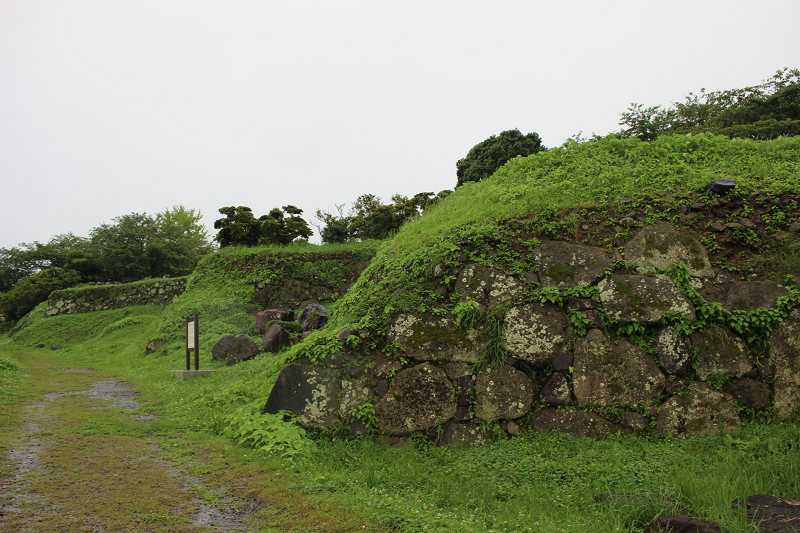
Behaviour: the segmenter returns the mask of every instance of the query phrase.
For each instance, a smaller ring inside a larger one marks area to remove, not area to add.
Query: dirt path
[[[179,434],[168,435],[158,431],[158,419],[148,411],[131,384],[113,378],[110,374],[90,368],[64,368],[48,362],[46,357],[38,357],[31,368],[35,384],[34,401],[25,402],[17,424],[2,440],[0,450],[0,532],[60,533],[65,532],[166,532],[381,531],[325,501],[314,501],[287,489],[283,470],[270,470],[255,462],[240,464],[219,449],[197,449],[183,440]],[[192,459],[182,461],[180,451]]]
[[[247,516],[264,506],[258,502],[244,502],[218,496],[197,478],[183,471],[175,462],[165,459],[163,449],[151,439],[142,435],[146,421],[156,419],[152,414],[130,414],[142,406],[131,384],[113,379],[90,381],[88,389],[46,392],[41,401],[25,406],[25,422],[4,461],[4,468],[8,473],[0,484],[0,531],[38,532],[55,531],[247,531]],[[52,370],[54,380],[63,372],[95,373],[94,369],[74,368]]]

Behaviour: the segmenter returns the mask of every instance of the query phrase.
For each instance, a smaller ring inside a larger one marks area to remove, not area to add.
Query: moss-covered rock
[[[651,403],[663,390],[665,383],[665,376],[659,369],[652,357],[643,350],[624,339],[613,342],[598,329],[593,329],[582,339],[577,342],[575,347],[573,381],[573,391],[579,404],[594,404],[602,406],[623,405],[637,406]]]
[[[696,435],[709,435],[719,432],[733,433],[741,428],[741,421],[738,415],[735,403],[731,397],[713,389],[704,383],[694,382],[682,395],[672,397],[663,404],[659,413],[654,433],[658,436],[686,437]]]
[[[687,318],[691,321],[696,319],[694,307],[681,290],[669,278],[658,278],[639,275],[615,275],[600,281],[598,287],[602,306],[611,318],[619,322],[627,323],[634,322],[646,324],[657,324],[667,311]]]
[[[577,286],[591,286],[601,279],[606,269],[612,268],[613,264],[606,250],[602,248],[590,246],[573,244],[557,241],[544,241],[532,253],[538,272],[540,282],[542,286],[563,288]]]
[[[728,328],[718,327],[692,333],[690,337],[693,348],[697,350],[699,357],[697,365],[697,377],[702,381],[717,380],[727,378],[740,378],[753,370],[754,366],[749,357],[749,352],[745,343]]]
[[[532,380],[522,372],[506,365],[495,367],[486,367],[478,374],[475,386],[475,415],[479,420],[490,421],[514,419],[523,416],[529,412],[534,395],[534,389]]]
[[[678,377],[686,377],[690,369],[690,365],[691,345],[688,338],[684,335],[677,335],[673,326],[664,326],[659,331],[655,340],[655,347],[660,361],[667,372]]]
[[[401,355],[422,361],[460,361],[472,363],[477,362],[485,349],[488,333],[484,324],[476,324],[476,328],[468,329],[460,327],[453,315],[446,316],[401,314],[390,324],[387,336],[389,342],[395,343],[403,349]]]
[[[715,273],[710,263],[707,251],[694,237],[680,233],[668,223],[662,221],[655,225],[646,227],[639,231],[626,245],[624,255],[626,261],[640,273],[651,275],[655,273],[657,269],[666,269],[675,264],[685,264],[692,276],[703,278],[712,278]]]
[[[416,431],[428,429],[450,420],[456,411],[455,391],[444,370],[426,363],[398,372],[389,391],[375,406],[378,428],[389,435],[405,435]]]
[[[537,366],[543,366],[549,364],[555,356],[563,352],[576,332],[565,310],[552,304],[532,303],[511,308],[504,317],[505,342],[509,355],[532,363]]]
[[[292,363],[283,367],[263,409],[263,413],[276,414],[283,409],[297,416],[300,424],[306,428],[320,430],[330,429],[336,424],[339,398],[340,386],[339,380],[335,372],[327,369],[317,368],[307,365]]]
[[[759,308],[775,308],[778,298],[788,294],[788,290],[771,281],[734,281],[729,283],[718,285],[707,285],[698,292],[706,301],[720,303],[725,309],[734,310],[750,311]]]
[[[492,310],[505,303],[519,299],[524,291],[524,286],[518,279],[508,273],[493,267],[477,264],[471,264],[464,267],[458,274],[455,290],[462,295],[462,301],[474,301],[488,309]]]
[[[784,420],[800,414],[800,323],[793,320],[786,320],[777,327],[770,337],[770,362],[775,369],[774,400],[774,406],[779,416]]]
[[[555,432],[568,434],[579,437],[605,438],[618,432],[622,429],[598,414],[580,410],[558,410],[554,408],[537,408],[530,418],[530,427],[537,432]]]

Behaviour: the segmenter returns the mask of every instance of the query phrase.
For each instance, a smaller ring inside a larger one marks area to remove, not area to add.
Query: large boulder
[[[594,329],[576,343],[574,356],[573,391],[579,404],[594,404],[607,407],[614,405],[629,405],[635,407],[651,403],[665,387],[665,377],[649,354],[642,349],[623,339],[613,342],[598,329]]]
[[[260,352],[255,342],[246,335],[242,334],[235,337],[227,351],[225,360],[227,365],[233,365],[241,361],[252,359]]]
[[[266,323],[273,321],[292,321],[294,318],[294,313],[292,310],[284,308],[280,308],[278,309],[266,309],[256,314],[256,318],[254,330],[257,335],[263,335],[266,330]]]
[[[776,307],[778,298],[789,294],[788,290],[770,281],[736,281],[719,285],[707,285],[698,292],[706,301],[721,304],[725,309],[734,310],[750,311],[757,308]]]
[[[289,332],[284,329],[280,324],[274,323],[268,328],[266,330],[262,338],[262,347],[265,352],[272,353],[278,353],[284,348],[290,346],[291,342]]]
[[[537,408],[533,413],[530,419],[530,427],[537,432],[553,432],[564,433],[579,437],[605,438],[618,432],[622,429],[600,415],[581,410],[560,410],[553,408]]]
[[[800,323],[793,320],[784,320],[773,332],[770,337],[770,363],[775,368],[774,399],[774,406],[779,416],[783,419],[787,419],[800,411]]]
[[[237,335],[226,335],[221,338],[212,348],[212,355],[213,359],[221,360],[225,360],[228,352],[233,342]]]
[[[718,327],[695,332],[690,335],[691,345],[699,352],[699,359],[697,367],[697,377],[702,381],[715,380],[732,377],[739,378],[752,371],[755,365],[750,361],[747,347],[743,341],[728,328]]]
[[[532,253],[534,261],[537,267],[541,286],[563,288],[577,286],[589,286],[594,284],[603,277],[605,269],[613,268],[613,263],[605,249],[597,247],[573,244],[557,241],[543,241]]]
[[[624,256],[629,265],[641,273],[651,275],[655,273],[657,269],[668,269],[674,264],[685,264],[692,276],[703,278],[712,278],[715,273],[710,263],[706,249],[692,236],[681,234],[668,223],[662,221],[655,225],[646,227],[641,230],[626,244]]]
[[[478,375],[475,384],[475,415],[478,419],[486,421],[493,421],[519,418],[529,412],[534,395],[534,389],[532,380],[522,372],[506,365],[496,367],[486,366]]]
[[[404,435],[420,430],[428,429],[450,420],[456,412],[456,405],[454,389],[444,370],[425,363],[403,370],[396,375],[389,391],[374,407],[377,419],[378,429],[391,435]]]
[[[324,430],[334,427],[337,421],[338,402],[340,386],[337,376],[333,371],[301,364],[293,363],[283,367],[263,409],[263,413],[276,414],[283,409],[296,415],[301,425],[310,429]]]
[[[341,389],[339,403],[339,413],[342,418],[346,419],[350,414],[353,409],[362,405],[369,401],[372,393],[372,389],[369,382],[365,377],[355,379],[346,379],[341,381]]]
[[[667,311],[688,318],[691,322],[696,319],[694,307],[681,290],[670,279],[635,275],[614,275],[601,281],[598,285],[601,302],[605,310],[611,318],[619,322],[635,322],[649,324],[657,324]]]
[[[668,373],[680,377],[686,377],[690,368],[690,355],[691,346],[688,338],[683,335],[677,335],[673,326],[664,326],[659,331],[656,337],[655,344],[656,351],[659,359]]]
[[[660,436],[686,437],[696,435],[709,435],[720,432],[733,433],[742,428],[735,403],[731,397],[716,390],[702,382],[694,382],[681,396],[674,396],[661,405],[654,434]]]
[[[760,494],[750,496],[744,500],[738,499],[733,501],[731,507],[735,514],[745,513],[749,523],[757,526],[757,530],[762,533],[793,533],[800,532],[800,501],[787,499],[769,495]]]
[[[737,400],[741,402],[744,406],[757,411],[763,409],[768,403],[770,399],[770,389],[768,384],[754,379],[744,378],[733,383],[728,390],[734,395]]]
[[[532,363],[538,366],[543,366],[549,364],[555,356],[563,352],[571,340],[574,334],[574,329],[566,311],[559,307],[551,304],[532,303],[511,308],[507,313],[504,320],[505,340],[509,355]]]
[[[300,323],[304,331],[320,329],[327,323],[328,319],[327,309],[320,304],[310,304],[303,309],[300,319]]]
[[[418,360],[434,360],[457,361],[472,363],[477,362],[483,353],[488,336],[487,328],[483,325],[479,325],[474,329],[461,328],[453,315],[446,316],[401,314],[390,324],[387,337],[389,341],[397,344],[403,348],[405,356]]]
[[[462,296],[462,301],[474,301],[491,310],[506,302],[519,299],[524,291],[524,286],[518,279],[502,271],[492,267],[478,264],[471,264],[464,267],[458,274],[455,290]]]

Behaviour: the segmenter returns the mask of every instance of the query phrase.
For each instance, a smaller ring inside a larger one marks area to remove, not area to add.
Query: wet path
[[[170,460],[151,429],[156,417],[146,412],[146,407],[131,384],[113,379],[93,379],[94,368],[46,368],[49,383],[69,382],[66,390],[51,390],[42,394],[38,400],[24,407],[24,421],[0,461],[0,532],[23,532],[188,531],[248,531],[247,517],[264,507],[258,500],[244,501],[216,493],[174,461]],[[78,372],[86,379],[75,379]],[[75,377],[64,379],[69,374]]]

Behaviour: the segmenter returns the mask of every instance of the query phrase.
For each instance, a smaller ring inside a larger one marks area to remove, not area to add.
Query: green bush
[[[0,355],[0,371],[17,371],[21,368],[17,361],[6,355]]]
[[[76,271],[53,267],[37,273],[30,277],[21,280],[8,292],[0,296],[0,314],[4,314],[7,320],[19,320],[43,301],[54,291],[75,285],[80,282],[80,276]]]
[[[267,454],[277,454],[290,458],[309,455],[313,448],[313,442],[307,438],[305,430],[291,421],[285,421],[287,413],[282,412],[278,414],[261,414],[261,408],[266,400],[264,399],[240,407],[228,420],[225,435],[241,444],[253,447],[257,450]]]

